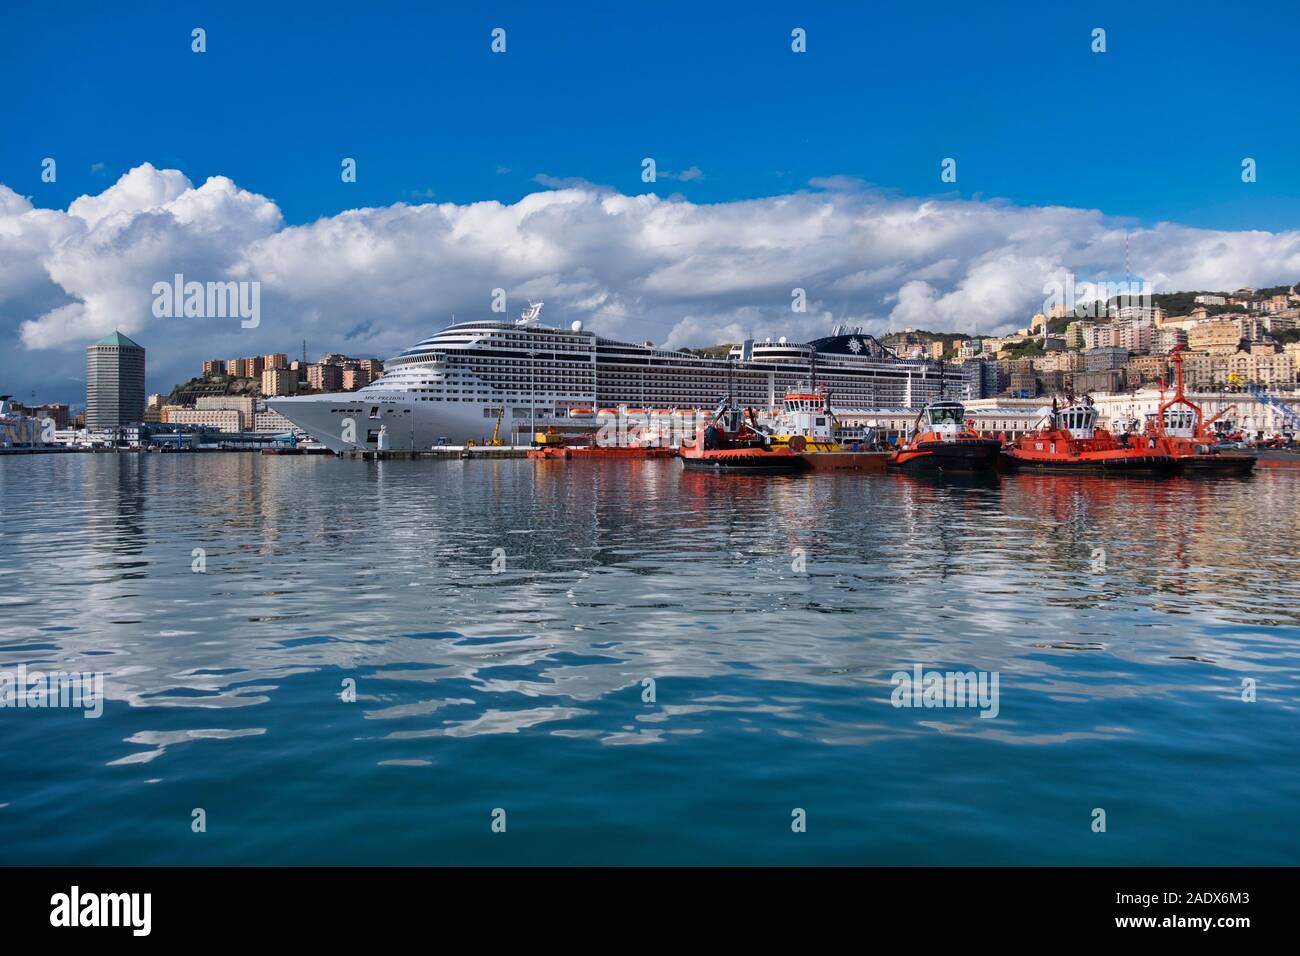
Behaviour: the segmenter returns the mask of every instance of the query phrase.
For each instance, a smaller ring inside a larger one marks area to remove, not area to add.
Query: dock
[[[432,460],[485,460],[526,459],[528,450],[527,446],[440,446],[429,449],[419,450],[351,450],[339,453],[338,457],[347,459],[371,461]]]

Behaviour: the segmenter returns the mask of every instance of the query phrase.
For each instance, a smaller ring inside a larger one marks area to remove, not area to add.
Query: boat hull
[[[1291,468],[1300,467],[1300,452],[1287,449],[1271,449],[1261,448],[1256,450],[1257,466],[1269,468]]]
[[[644,460],[677,457],[676,449],[661,447],[597,446],[579,446],[575,447],[551,447],[530,449],[527,453],[527,458],[535,460]]]
[[[684,467],[689,470],[717,473],[758,474],[790,473],[803,469],[807,464],[797,455],[745,450],[719,450],[681,456]]]
[[[894,453],[888,452],[865,452],[836,451],[832,452],[808,452],[800,456],[810,469],[820,471],[840,471],[845,470],[871,472],[884,472]]]
[[[1077,457],[1030,457],[1008,452],[1004,456],[1008,464],[1017,470],[1051,473],[1142,475],[1168,475],[1176,469],[1175,460],[1167,455],[1081,455]]]
[[[1251,473],[1256,463],[1256,456],[1246,454],[1210,454],[1204,455],[1194,454],[1177,458],[1177,469],[1180,474],[1196,476],[1237,475],[1246,475]]]
[[[997,439],[971,439],[951,442],[936,441],[919,443],[896,451],[889,463],[890,468],[907,472],[980,473],[996,471],[1001,447]]]

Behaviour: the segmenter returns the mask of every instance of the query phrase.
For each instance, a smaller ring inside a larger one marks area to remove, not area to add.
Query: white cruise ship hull
[[[310,436],[336,453],[359,449],[377,450],[380,427],[384,428],[385,447],[390,451],[424,450],[443,445],[464,445],[467,440],[479,443],[491,439],[496,416],[486,417],[482,405],[422,402],[414,396],[385,395],[382,400],[358,391],[295,397],[269,398],[266,403],[273,410],[283,415]],[[526,444],[531,438],[528,419],[515,423],[516,435],[511,435],[508,421],[503,422],[499,438],[507,444]]]

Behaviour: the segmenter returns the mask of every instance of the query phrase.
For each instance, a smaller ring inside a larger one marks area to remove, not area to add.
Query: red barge
[[[652,444],[602,445],[596,444],[590,435],[579,438],[565,438],[552,428],[536,434],[533,445],[526,454],[529,459],[540,460],[577,460],[590,459],[613,460],[641,460],[676,457],[676,449]]]

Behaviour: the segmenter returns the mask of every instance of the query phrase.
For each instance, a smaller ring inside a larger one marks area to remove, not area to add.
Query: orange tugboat
[[[1146,433],[1147,440],[1154,439],[1157,448],[1173,458],[1179,472],[1189,475],[1248,475],[1256,465],[1256,455],[1242,451],[1226,451],[1219,448],[1219,438],[1208,427],[1215,421],[1205,422],[1200,407],[1186,398],[1183,389],[1183,358],[1180,350],[1175,350],[1170,357],[1175,367],[1175,392],[1170,400],[1161,404],[1156,415],[1149,418]]]
[[[758,428],[752,412],[750,422],[745,422],[745,416],[728,395],[720,404],[709,421],[700,426],[694,439],[683,443],[679,451],[684,467],[688,469],[721,473],[766,473],[793,472],[806,467],[806,463],[786,445],[775,445],[767,434]]]
[[[1001,448],[999,440],[982,436],[966,425],[964,405],[955,401],[939,401],[926,406],[918,416],[914,428],[915,435],[893,455],[888,467],[911,472],[975,473],[993,472],[996,468]]]
[[[1016,468],[1049,472],[1108,474],[1112,473],[1160,475],[1170,473],[1176,467],[1173,457],[1158,447],[1155,437],[1123,436],[1118,440],[1109,432],[1096,426],[1098,410],[1088,402],[1073,404],[1059,411],[1054,400],[1041,428],[1024,434],[1004,451],[1006,460]]]

